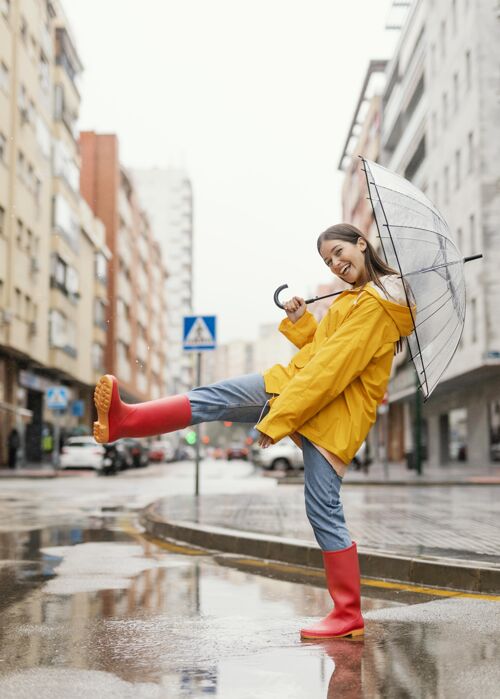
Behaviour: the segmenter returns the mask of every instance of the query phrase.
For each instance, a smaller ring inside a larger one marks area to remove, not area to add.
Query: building
[[[11,0],[0,5],[0,461],[5,463],[5,443],[9,432],[15,425],[23,437],[21,459],[40,460],[42,430],[53,427],[54,414],[47,409],[45,394],[50,386],[64,384],[68,389],[70,404],[59,420],[65,430],[76,428],[90,432],[92,419],[90,401],[95,374],[91,366],[92,344],[103,340],[94,322],[94,299],[107,304],[107,290],[96,278],[96,259],[109,257],[101,224],[82,204],[79,192],[79,156],[75,129],[80,103],[78,77],[82,67],[69,26],[59,2]]]
[[[183,330],[183,316],[192,314],[193,306],[193,199],[191,182],[185,170],[172,168],[166,169],[153,168],[132,170],[131,175],[140,197],[141,202],[147,212],[155,237],[159,242],[168,272],[166,284],[167,302],[167,316],[166,333],[168,348],[168,361],[165,366],[165,377],[168,393],[172,394],[181,393],[192,388],[194,378],[192,356],[182,350]]]
[[[500,172],[498,128],[500,108],[493,86],[500,57],[500,29],[496,4],[486,0],[471,2],[452,0],[414,0],[409,8],[394,54],[386,67],[386,81],[382,96],[382,113],[379,162],[408,179],[426,193],[447,220],[456,244],[464,256],[482,252],[485,259],[466,264],[467,312],[464,332],[455,356],[431,397],[423,406],[423,432],[429,463],[444,465],[457,460],[477,465],[500,459],[500,436],[498,422],[500,411],[500,332],[496,321],[499,293],[495,272],[500,261],[500,247],[497,234],[500,217]],[[414,450],[413,428],[415,421],[415,377],[412,363],[398,365],[389,385],[390,416],[390,456],[397,459]]]
[[[81,193],[92,210],[104,223],[106,230],[106,243],[113,256],[108,262],[107,273],[109,301],[108,306],[99,308],[100,318],[107,328],[103,362],[107,372],[116,375],[119,380],[124,399],[132,403],[158,397],[166,393],[163,368],[167,363],[169,349],[166,334],[166,296],[165,287],[166,273],[159,247],[152,234],[148,218],[142,210],[131,178],[120,162],[118,138],[113,134],[98,134],[89,131],[80,133],[81,173]]]

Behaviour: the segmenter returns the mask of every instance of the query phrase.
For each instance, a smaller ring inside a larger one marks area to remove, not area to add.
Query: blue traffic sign
[[[67,387],[61,386],[54,386],[47,389],[46,397],[47,399],[47,408],[54,410],[58,410],[65,409],[68,405],[69,392]]]
[[[216,316],[184,316],[183,337],[183,349],[187,351],[203,351],[214,350],[216,347]]]

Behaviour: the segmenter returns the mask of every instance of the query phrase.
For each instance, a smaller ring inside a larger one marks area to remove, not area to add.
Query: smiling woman
[[[407,305],[401,280],[377,255],[364,234],[353,226],[342,224],[332,227],[320,235],[317,246],[323,260],[332,272],[353,286],[338,296],[319,325],[307,309],[303,298],[296,297],[283,305],[287,315],[278,328],[299,349],[288,366],[277,364],[264,373],[241,376],[191,390],[187,393],[141,404],[127,405],[120,400],[116,377],[108,375],[101,378],[94,392],[98,418],[93,428],[97,442],[113,441],[123,437],[149,436],[180,429],[203,422],[218,421],[253,422],[260,433],[259,444],[264,449],[289,435],[303,450],[306,512],[323,555],[329,591],[335,602],[335,610],[316,625],[300,630],[303,638],[325,638],[361,635],[364,625],[360,609],[360,581],[356,545],[351,539],[345,522],[340,495],[343,474],[375,421],[377,406],[383,400],[397,342],[413,330],[412,316]]]

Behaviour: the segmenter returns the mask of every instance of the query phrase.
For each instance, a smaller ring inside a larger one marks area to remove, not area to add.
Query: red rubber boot
[[[191,424],[191,408],[189,400],[184,394],[136,404],[127,404],[122,402],[119,395],[117,379],[111,375],[104,375],[99,379],[94,392],[94,402],[97,410],[98,418],[93,427],[93,432],[95,440],[100,443],[112,442],[123,437],[144,437],[157,435],[181,429]]]
[[[364,634],[364,622],[361,614],[360,603],[360,579],[359,564],[356,545],[353,541],[351,546],[345,549],[331,552],[323,552],[323,558],[328,590],[334,603],[334,608],[331,613],[317,623],[307,628],[301,629],[301,638],[335,638],[349,636],[359,636]]]

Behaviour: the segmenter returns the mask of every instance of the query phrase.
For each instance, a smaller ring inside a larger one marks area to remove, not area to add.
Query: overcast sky
[[[85,69],[81,82],[82,98],[80,128],[118,134],[122,161],[126,167],[185,166],[193,182],[195,223],[194,240],[194,271],[195,313],[218,315],[219,341],[256,338],[259,323],[279,322],[282,313],[272,302],[275,287],[288,282],[294,294],[313,294],[317,285],[330,277],[316,251],[316,236],[328,226],[341,220],[340,195],[342,178],[337,166],[369,59],[390,56],[394,42],[393,32],[384,31],[390,0],[128,0],[63,0]]]

